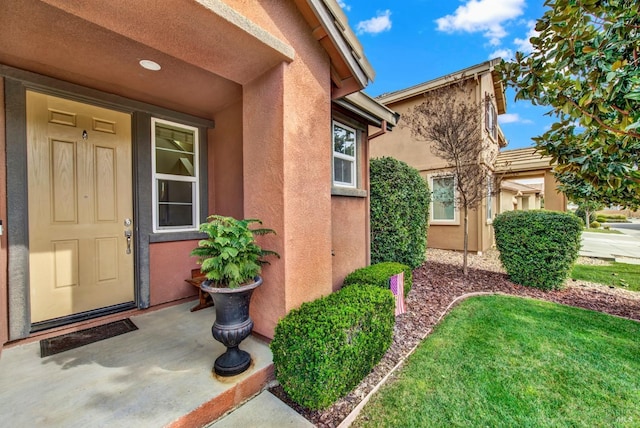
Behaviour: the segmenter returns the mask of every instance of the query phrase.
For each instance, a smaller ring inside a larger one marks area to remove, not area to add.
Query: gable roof
[[[552,169],[551,158],[537,153],[535,147],[528,147],[519,149],[500,151],[496,159],[496,170],[500,171],[515,172],[543,170]]]
[[[506,101],[504,92],[505,88],[500,76],[495,69],[495,66],[501,62],[501,58],[496,58],[449,74],[408,88],[380,95],[376,99],[386,105],[413,97],[437,88],[446,86],[458,81],[473,78],[479,75],[487,73],[491,73],[498,111],[498,115],[506,113]]]

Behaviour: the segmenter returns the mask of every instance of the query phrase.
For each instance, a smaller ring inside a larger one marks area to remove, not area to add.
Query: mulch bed
[[[471,268],[467,277],[462,277],[461,266],[430,261],[414,271],[414,281],[412,290],[406,298],[408,312],[396,318],[393,343],[378,365],[351,393],[339,400],[330,408],[319,411],[311,411],[293,403],[279,385],[269,390],[317,427],[337,427],[380,381],[432,330],[455,299],[468,293],[481,292],[493,292],[525,297],[530,297],[593,310],[640,321],[640,298],[636,295],[621,293],[606,287],[596,287],[570,283],[564,290],[547,292],[533,288],[516,285],[509,281],[507,275],[501,272]]]

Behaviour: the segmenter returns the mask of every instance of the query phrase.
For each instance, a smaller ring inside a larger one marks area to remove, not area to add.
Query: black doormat
[[[139,329],[129,318],[117,321],[83,330],[78,331],[47,339],[40,340],[41,358],[56,354],[119,335]]]

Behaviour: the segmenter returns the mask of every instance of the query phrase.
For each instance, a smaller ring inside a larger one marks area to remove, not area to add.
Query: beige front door
[[[34,323],[134,301],[133,264],[133,242],[124,235],[133,229],[131,138],[131,116],[124,113],[34,92],[27,91],[28,196],[31,320]]]

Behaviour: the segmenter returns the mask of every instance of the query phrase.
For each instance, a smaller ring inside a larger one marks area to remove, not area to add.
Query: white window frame
[[[460,221],[459,210],[455,202],[458,198],[457,181],[457,177],[452,173],[445,173],[441,174],[434,174],[428,176],[431,193],[430,221],[430,225],[460,225]],[[454,207],[453,206],[454,219],[434,219],[434,202],[433,198],[434,180],[441,179],[445,178],[453,178],[454,180],[453,186]]]
[[[487,177],[487,185],[486,208],[486,218],[487,224],[492,224],[493,218],[493,177],[489,174]]]
[[[485,126],[489,135],[495,140],[497,141],[497,125],[497,112],[495,107],[490,97],[487,95],[485,98]]]
[[[331,138],[332,150],[332,182],[334,187],[341,187],[354,189],[358,188],[358,156],[359,150],[358,133],[356,129],[338,120],[332,120]],[[336,125],[349,131],[354,133],[355,139],[354,156],[351,156],[335,151],[334,130]],[[344,160],[351,161],[351,171],[352,183],[347,182],[336,181],[335,176],[335,171],[334,167],[335,163],[335,157]]]
[[[153,233],[160,233],[195,231],[199,230],[200,216],[200,197],[199,193],[200,181],[199,158],[199,129],[195,127],[157,118],[151,118],[151,138],[152,142],[151,146],[152,156],[152,197]],[[156,170],[156,124],[164,124],[184,129],[194,133],[194,145],[193,150],[194,160],[193,164],[194,172],[194,176],[187,176],[159,173]],[[159,226],[159,212],[158,184],[159,180],[164,180],[188,182],[192,182],[192,224],[187,226]]]

